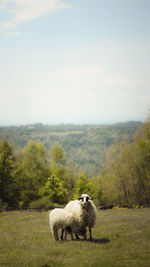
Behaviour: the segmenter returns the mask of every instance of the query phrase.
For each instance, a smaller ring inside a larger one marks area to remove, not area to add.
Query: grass
[[[53,267],[62,266],[81,267],[79,266],[104,267],[146,267],[150,266],[150,209],[147,208],[143,209],[115,210],[99,211],[98,213],[96,226],[93,230],[93,242],[87,241],[71,241],[69,236],[67,241],[63,241],[55,242],[50,232],[47,212],[32,212],[28,211],[16,212],[7,212],[0,213],[0,266],[18,266]]]

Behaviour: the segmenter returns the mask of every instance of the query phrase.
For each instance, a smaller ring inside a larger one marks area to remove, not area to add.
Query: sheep
[[[96,220],[96,216],[97,210],[94,204],[90,198],[88,194],[82,194],[80,198],[78,200],[74,200],[69,202],[64,209],[70,212],[76,220],[80,226],[80,228],[84,227],[83,228],[88,226],[89,230],[90,238],[90,240],[94,239],[92,237],[92,233],[91,228],[93,228],[95,224]]]
[[[86,240],[86,230],[84,226],[80,227],[80,226],[76,221],[72,214],[66,210],[62,208],[56,208],[50,212],[49,216],[49,220],[52,234],[53,234],[55,240],[58,241],[59,239],[58,234],[58,230],[61,229],[62,229],[61,240],[63,240],[63,233],[65,230],[65,241],[67,237],[67,233],[70,233],[71,235],[72,240],[73,240],[73,236],[72,233],[75,233],[76,237],[78,237],[77,233],[83,235]]]

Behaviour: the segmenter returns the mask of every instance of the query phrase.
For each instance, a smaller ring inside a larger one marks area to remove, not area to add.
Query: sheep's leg
[[[74,240],[73,237],[73,233],[71,231],[71,239]]]
[[[61,235],[60,239],[63,240],[63,238],[64,230],[62,229]]]
[[[54,235],[55,241],[59,241],[58,232],[59,231],[54,231]]]
[[[85,232],[84,234],[83,237],[84,235],[84,240],[88,239],[87,238],[87,236]]]
[[[65,240],[67,240],[67,230],[65,230]]]
[[[77,240],[80,240],[79,236],[76,234],[75,235]]]
[[[92,232],[90,227],[89,227],[90,239],[91,240],[93,240],[92,236]]]

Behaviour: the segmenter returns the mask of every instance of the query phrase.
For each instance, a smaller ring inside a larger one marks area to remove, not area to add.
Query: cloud
[[[58,0],[1,0],[0,9],[1,10],[3,10],[7,15],[7,19],[9,16],[9,19],[0,23],[0,30],[3,31],[9,30],[14,28],[21,24],[21,23],[36,19],[41,16],[55,11],[60,9],[67,8],[70,6],[62,3]]]
[[[4,35],[7,37],[10,37],[17,36],[21,34],[20,32],[8,32]]]

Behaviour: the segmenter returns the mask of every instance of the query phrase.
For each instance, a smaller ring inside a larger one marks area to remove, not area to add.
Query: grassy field
[[[32,212],[28,211],[18,212],[0,212],[0,266],[16,266],[21,267],[25,266],[46,267],[68,266],[75,267],[86,266],[101,267],[116,267],[120,266],[139,267],[150,267],[150,209],[146,208],[144,209],[134,209],[124,210],[118,209],[114,210],[100,211],[98,213],[96,226],[93,230],[93,242],[87,241],[71,241],[69,236],[67,241],[54,242],[50,231],[48,219],[48,212]]]

